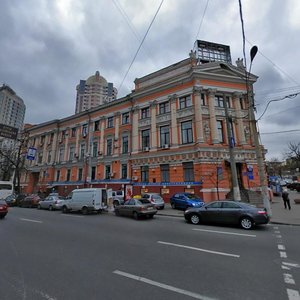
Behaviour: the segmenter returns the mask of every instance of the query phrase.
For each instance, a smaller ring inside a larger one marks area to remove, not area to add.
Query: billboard
[[[0,137],[2,137],[12,139],[17,139],[18,132],[18,128],[17,128],[3,124],[0,124]]]

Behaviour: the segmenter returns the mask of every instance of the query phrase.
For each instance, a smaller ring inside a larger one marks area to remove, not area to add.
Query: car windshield
[[[145,199],[141,199],[137,201],[137,204],[141,205],[146,204],[151,204],[151,202],[149,200]]]
[[[187,198],[188,197],[190,199],[199,199],[199,197],[193,194],[185,194]]]
[[[151,197],[155,200],[159,200],[163,197],[159,196],[161,195],[155,194]]]

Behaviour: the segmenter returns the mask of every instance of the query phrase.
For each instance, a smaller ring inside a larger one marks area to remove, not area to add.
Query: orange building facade
[[[174,193],[188,191],[201,196],[206,202],[217,199],[224,199],[232,187],[228,139],[226,123],[230,119],[231,129],[234,137],[234,152],[240,189],[256,189],[259,185],[256,157],[249,117],[249,104],[244,80],[245,70],[228,64],[228,69],[221,68],[220,63],[216,62],[198,64],[192,54],[189,58],[148,75],[135,80],[135,89],[127,96],[84,112],[61,119],[32,126],[26,130],[28,137],[28,147],[36,149],[35,158],[27,161],[27,170],[22,177],[22,190],[27,193],[56,191],[65,196],[75,188],[92,187],[106,187],[115,190],[123,189],[127,185],[132,185],[134,194],[145,192],[156,192],[161,194],[166,202]],[[249,74],[250,89],[258,77]],[[223,101],[227,101],[230,118],[226,117]]]

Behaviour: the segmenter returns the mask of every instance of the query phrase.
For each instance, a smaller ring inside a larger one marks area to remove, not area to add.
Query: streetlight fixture
[[[268,191],[268,187],[266,184],[263,156],[261,146],[259,140],[259,136],[257,128],[257,122],[255,118],[254,107],[254,100],[252,90],[250,92],[249,82],[249,78],[253,60],[256,55],[258,51],[258,46],[253,46],[250,51],[250,57],[251,61],[250,64],[249,73],[245,68],[245,78],[237,74],[238,76],[246,81],[247,97],[250,108],[249,109],[249,115],[250,125],[252,130],[253,136],[253,140],[255,147],[257,162],[259,178],[261,192],[263,197],[263,202],[264,206],[267,210],[268,214],[271,216],[272,214],[269,200]],[[221,68],[226,69],[232,71],[226,64],[221,63],[220,66]]]

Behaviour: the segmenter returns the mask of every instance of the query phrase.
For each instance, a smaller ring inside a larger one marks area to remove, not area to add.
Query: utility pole
[[[241,198],[239,185],[238,181],[236,165],[235,156],[234,150],[235,142],[232,130],[233,130],[232,124],[232,120],[231,116],[229,116],[228,108],[226,95],[224,94],[223,93],[223,98],[224,106],[226,121],[226,125],[229,150],[230,160],[230,165],[232,178],[233,198],[234,201],[241,201]]]

